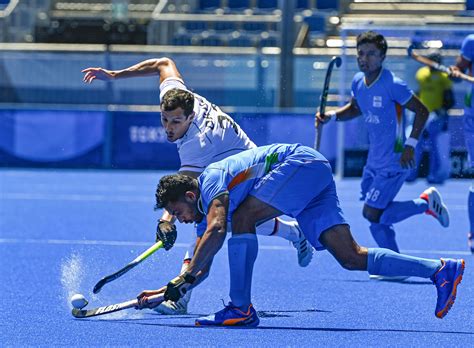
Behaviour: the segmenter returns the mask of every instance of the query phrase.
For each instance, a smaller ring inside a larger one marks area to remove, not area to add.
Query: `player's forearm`
[[[152,59],[146,60],[127,68],[122,70],[112,71],[113,79],[120,79],[136,77],[156,76],[156,75],[160,76],[164,66],[170,64],[170,60],[167,58],[160,58],[156,59]]]
[[[421,101],[414,95],[410,100],[405,106],[408,109],[414,112],[415,114],[412,131],[409,138],[419,139],[427,120],[429,115],[429,111]]]
[[[191,289],[195,288],[197,286],[203,282],[208,277],[210,269],[210,265],[209,265],[202,270],[197,273],[195,282],[194,282],[190,288]]]
[[[336,121],[345,121],[358,117],[360,114],[360,110],[351,103],[349,103],[344,106],[338,109],[334,110],[335,112],[335,117]]]
[[[197,247],[188,269],[188,273],[190,273],[194,276],[197,276],[199,272],[203,271],[211,264],[214,257],[220,249],[221,249],[226,237],[226,232],[225,228],[214,228],[216,229],[207,230],[204,234],[198,246]]]
[[[420,112],[415,114],[415,116],[412,130],[410,134],[410,138],[412,138],[419,139],[428,118],[429,114],[430,113],[422,111]]]

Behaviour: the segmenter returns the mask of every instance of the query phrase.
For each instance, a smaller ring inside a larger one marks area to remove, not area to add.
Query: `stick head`
[[[335,55],[332,59],[335,63],[336,67],[340,68],[339,67],[341,66],[342,62],[342,61],[341,57],[337,57]]]
[[[407,48],[407,52],[408,56],[412,56],[412,52],[414,48],[414,45],[412,44]]]
[[[95,285],[93,289],[93,293],[95,294],[99,293],[102,287],[107,283],[107,279],[105,278],[102,279]]]

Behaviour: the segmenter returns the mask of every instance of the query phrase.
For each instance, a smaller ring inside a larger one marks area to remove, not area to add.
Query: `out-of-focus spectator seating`
[[[279,46],[280,30],[279,26],[282,15],[281,2],[277,0],[197,0],[193,1],[169,1],[160,14],[154,17],[154,24],[150,32],[153,36],[148,41],[157,44],[219,46],[242,47],[270,47]],[[322,34],[327,30],[328,17],[338,13],[339,0],[296,0],[294,12],[297,31],[306,22],[311,32]],[[166,31],[166,35],[161,34]]]
[[[289,2],[278,0],[52,0],[0,0],[0,10],[8,2],[17,4],[10,18],[0,18],[0,41],[13,42],[78,43],[132,44],[232,47],[280,47],[283,19],[290,11],[283,13],[282,4],[286,6]],[[458,33],[451,35],[447,32],[429,32],[426,28],[439,25],[474,26],[472,11],[474,0],[294,0],[295,8],[291,14],[295,28],[295,47],[309,48],[314,47],[336,47],[344,27],[359,27],[367,30],[372,28],[379,30],[391,26],[404,26],[423,27],[422,31],[410,33],[410,40],[422,48],[426,41],[438,36],[445,48],[458,48],[466,30],[462,29]],[[349,33],[347,39],[353,43],[355,34]],[[333,42],[336,46],[332,46],[327,42]]]
[[[474,32],[474,18],[469,13],[466,0],[357,0],[347,3],[341,10],[341,21],[342,27],[364,27],[368,29],[372,27],[380,31],[392,27],[393,36],[397,38],[397,28],[415,28],[411,31],[404,31],[408,36],[407,37],[415,47],[428,47],[432,44],[444,49],[459,49],[463,38],[470,32]],[[451,30],[440,30],[444,26],[451,28]],[[453,26],[459,28],[452,31]],[[434,39],[439,43],[433,43]],[[422,29],[416,31],[417,27]]]
[[[95,43],[118,44],[146,44],[147,26],[158,0],[88,0],[72,1],[52,0],[48,16],[37,22],[35,33],[37,41],[52,43]]]
[[[376,26],[397,25],[424,25],[444,23],[449,24],[454,24],[459,23],[459,18],[466,9],[466,0],[355,0],[347,3],[343,9],[342,24],[366,24],[371,23]]]

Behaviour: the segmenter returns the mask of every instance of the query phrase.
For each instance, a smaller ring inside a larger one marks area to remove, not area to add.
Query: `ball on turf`
[[[72,306],[77,309],[81,309],[85,307],[88,303],[88,302],[82,294],[76,294],[72,296],[70,301],[71,301]]]

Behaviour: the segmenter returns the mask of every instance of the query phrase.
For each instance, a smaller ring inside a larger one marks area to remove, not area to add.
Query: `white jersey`
[[[187,131],[182,138],[178,139],[176,142],[181,164],[179,171],[185,171],[202,172],[207,165],[221,160],[227,157],[245,150],[256,147],[246,134],[234,120],[217,106],[211,103],[203,97],[188,90],[183,82],[180,78],[172,77],[164,80],[160,85],[160,101],[165,93],[171,89],[177,88],[191,92],[194,96],[194,106],[193,110],[195,114],[194,120]]]

